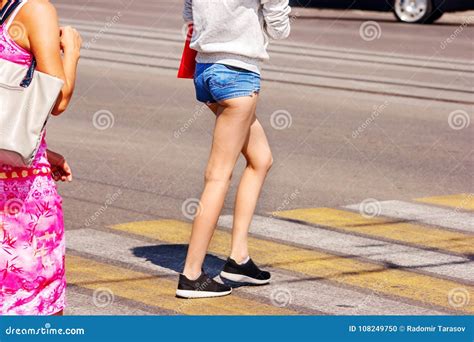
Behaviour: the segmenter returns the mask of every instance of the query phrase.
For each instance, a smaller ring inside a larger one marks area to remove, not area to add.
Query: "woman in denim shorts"
[[[260,64],[269,58],[266,50],[269,38],[284,39],[289,35],[290,27],[288,0],[185,0],[184,15],[185,21],[194,25],[194,32],[191,42],[191,48],[198,51],[194,82],[198,101],[205,103],[216,116],[212,147],[205,175],[205,186],[200,201],[200,212],[195,217],[184,270],[180,277],[177,292],[178,297],[197,298],[223,296],[231,293],[231,287],[215,281],[202,272],[203,262],[226,196],[234,168],[241,152],[246,159],[247,165],[242,176],[236,196],[232,236],[231,253],[220,275],[229,281],[257,284],[267,284],[270,280],[270,273],[259,269],[250,258],[247,241],[249,228],[265,178],[272,164],[272,154],[264,131],[256,116],[256,110],[260,89]]]

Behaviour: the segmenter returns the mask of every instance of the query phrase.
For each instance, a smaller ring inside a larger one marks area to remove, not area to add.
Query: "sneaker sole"
[[[222,292],[199,291],[191,290],[182,290],[178,289],[177,291],[176,289],[176,296],[180,298],[192,299],[195,298],[205,298],[220,297],[228,295],[232,293],[232,289],[228,291]]]
[[[247,283],[259,285],[264,285],[269,283],[271,279],[270,277],[268,280],[261,280],[249,277],[244,275],[238,274],[229,273],[224,271],[223,270],[220,274],[221,277],[234,282],[245,283]]]

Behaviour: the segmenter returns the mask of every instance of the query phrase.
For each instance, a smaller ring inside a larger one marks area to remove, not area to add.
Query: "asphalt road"
[[[48,131],[49,146],[67,156],[74,169],[74,183],[59,186],[63,196],[68,238],[69,314],[409,314],[474,313],[474,275],[472,261],[474,240],[473,167],[473,31],[473,12],[447,14],[434,26],[398,24],[390,13],[294,9],[292,38],[270,45],[271,60],[263,69],[263,85],[258,113],[272,145],[275,162],[260,201],[252,231],[253,258],[272,269],[275,281],[268,287],[238,288],[231,298],[196,303],[173,298],[176,275],[182,266],[194,201],[200,195],[213,127],[213,116],[195,100],[192,82],[175,78],[183,41],[180,1],[92,1],[55,1],[63,23],[77,27],[85,39],[76,94],[68,113],[51,121]],[[240,160],[206,267],[212,273],[217,273],[227,252],[233,197],[244,162]]]

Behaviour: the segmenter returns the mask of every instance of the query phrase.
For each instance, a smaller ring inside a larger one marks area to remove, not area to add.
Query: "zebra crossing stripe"
[[[304,276],[292,274],[276,269],[270,269],[272,273],[272,282],[266,286],[241,287],[234,289],[233,296],[250,295],[257,302],[263,302],[293,309],[303,314],[370,315],[387,314],[386,308],[390,308],[390,313],[396,315],[437,315],[449,313],[445,311],[410,304],[381,296],[373,291],[353,289],[323,281],[315,281]],[[137,235],[129,236],[113,231],[102,231],[90,229],[68,230],[67,235],[69,251],[84,254],[93,259],[108,260],[125,265],[130,269],[138,269],[153,274],[157,274],[171,280],[177,279],[177,273],[182,270],[187,246],[179,244],[158,243],[152,240],[144,239]],[[206,272],[212,275],[220,273],[226,257],[208,256],[204,265]],[[107,312],[121,314],[121,308],[113,307],[107,307]],[[92,307],[88,311],[104,314],[99,308]],[[68,295],[71,303],[71,290]],[[75,308],[70,304],[70,311]],[[76,296],[72,292],[73,300]]]
[[[467,313],[474,313],[474,303],[469,302],[461,307],[456,307],[451,304],[449,297],[453,289],[462,288],[470,295],[474,295],[474,287],[450,280],[442,279],[368,262],[364,262],[353,258],[301,248],[262,239],[249,237],[249,253],[261,265],[303,274],[315,281],[320,280],[326,280],[354,288],[363,289],[395,298],[401,298],[415,303]],[[112,227],[114,229],[174,245],[188,243],[191,231],[191,225],[185,222],[170,220],[162,220],[160,221],[136,222],[117,225]],[[222,256],[229,256],[231,235],[226,231],[216,230],[209,248],[209,252]]]
[[[346,255],[361,257],[365,259],[415,271],[429,272],[440,277],[455,278],[462,282],[474,282],[474,262],[470,258],[427,250],[396,243],[358,236],[328,229],[321,229],[311,226],[268,217],[255,216],[250,227],[250,232],[259,236],[266,237],[326,251]],[[228,229],[232,228],[233,215],[220,216],[219,225]]]
[[[67,258],[67,276],[69,284],[89,289],[94,290],[94,297],[99,298],[109,297],[111,301],[108,305],[113,305],[113,297],[118,296],[148,305],[174,311],[178,313],[192,315],[244,315],[248,314],[259,315],[293,315],[297,313],[288,309],[282,308],[237,296],[229,296],[220,298],[202,299],[194,301],[175,299],[176,279],[168,279],[163,275],[145,273],[113,265],[70,254]],[[102,301],[99,305],[105,305]]]
[[[463,193],[461,194],[457,194],[442,196],[437,196],[420,198],[416,199],[416,201],[428,204],[432,204],[454,208],[455,211],[465,210],[468,211],[474,211],[474,193]]]
[[[460,232],[411,223],[423,217],[425,221],[435,220],[418,211],[415,216],[408,208],[406,213],[393,208],[386,202],[380,202],[379,212],[387,216],[399,215],[394,218],[385,218],[380,216],[372,217],[358,213],[359,205],[346,207],[350,209],[357,210],[357,212],[328,208],[319,208],[299,209],[277,212],[273,214],[278,217],[304,222],[345,233],[357,234],[369,238],[386,240],[395,243],[404,243],[413,246],[433,250],[439,252],[445,252],[466,255],[474,254],[474,236]]]
[[[467,213],[445,208],[441,208],[428,205],[393,200],[391,201],[383,201],[374,203],[379,216],[384,216],[400,220],[406,222],[413,222],[418,224],[429,225],[452,229],[470,233],[474,233],[474,213]],[[362,204],[357,204],[344,207],[352,210],[361,212]]]

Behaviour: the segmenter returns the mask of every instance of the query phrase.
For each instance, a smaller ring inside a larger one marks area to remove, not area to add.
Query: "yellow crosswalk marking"
[[[239,297],[235,295],[210,299],[188,300],[175,298],[176,282],[172,280],[103,263],[70,254],[67,258],[67,273],[68,283],[93,290],[102,289],[110,290],[114,295],[129,299],[152,306],[174,311],[182,314],[197,315],[293,315],[297,313],[286,308],[281,308],[260,302]]]
[[[397,269],[387,269],[382,266],[353,259],[316,251],[299,248],[265,240],[249,237],[249,244],[250,253],[260,264],[305,274],[315,281],[319,279],[327,279],[340,283],[370,290],[392,296],[397,296],[427,304],[458,310],[468,313],[474,313],[474,303],[471,302],[460,308],[450,306],[448,296],[453,289],[462,288],[474,298],[474,287],[447,280],[439,279],[416,273]],[[191,227],[189,223],[171,220],[164,220],[160,221],[136,222],[114,226],[113,229],[151,238],[167,243],[180,244],[187,243],[190,235]],[[223,256],[229,255],[230,235],[227,231],[216,230],[210,248],[210,252]]]
[[[464,193],[462,194],[456,194],[444,196],[438,196],[419,198],[415,200],[417,201],[425,203],[438,205],[445,206],[461,210],[465,210],[474,211],[474,194],[468,193]]]
[[[439,228],[429,227],[403,222],[397,219],[388,219],[376,217],[372,218],[367,218],[357,213],[329,208],[313,208],[311,209],[300,209],[277,212],[273,214],[279,217],[286,218],[302,221],[335,229],[339,231],[358,233],[364,234],[369,237],[380,238],[384,238],[400,242],[408,243],[424,247],[432,248],[437,250],[465,254],[474,254],[474,236],[462,233]]]

